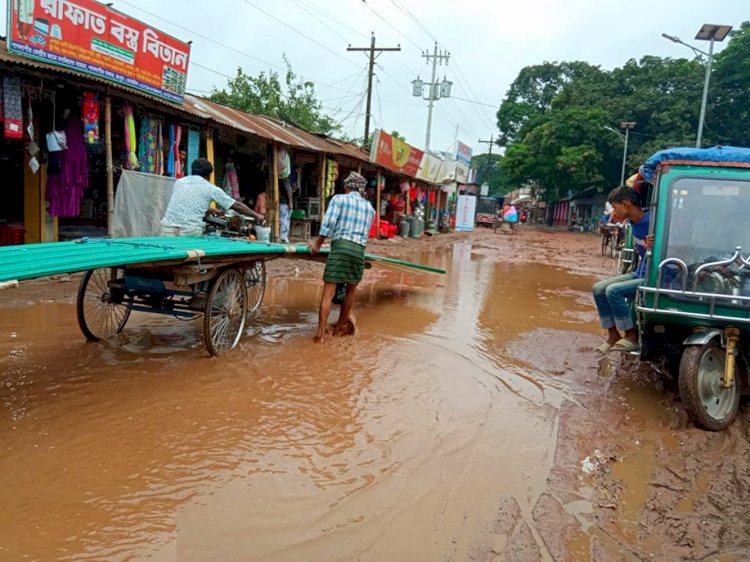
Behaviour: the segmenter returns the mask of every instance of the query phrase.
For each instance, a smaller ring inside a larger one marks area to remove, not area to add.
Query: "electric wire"
[[[117,0],[148,15],[195,36],[254,61],[259,62],[272,68],[286,72],[287,68],[254,56],[229,45],[202,34],[173,21],[165,18],[134,4],[128,0]],[[299,74],[299,77],[306,80],[313,81],[318,85],[324,86],[327,88],[344,90],[343,88],[324,82],[319,81],[313,78]],[[231,79],[235,79],[234,75]],[[212,71],[214,69],[207,69]]]
[[[354,62],[335,51],[329,48],[329,47],[306,34],[295,27],[289,24],[258,6],[249,0],[241,0],[245,3],[259,11],[272,19],[319,46],[328,52],[347,63],[359,67]]]

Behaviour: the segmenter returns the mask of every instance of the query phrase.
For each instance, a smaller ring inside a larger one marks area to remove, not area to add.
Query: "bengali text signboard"
[[[477,198],[469,195],[459,195],[458,198],[456,212],[456,219],[455,230],[460,231],[472,231],[474,228],[476,208]]]
[[[8,48],[12,52],[49,63],[87,73],[177,103],[183,103],[191,46],[93,0],[8,0]]]
[[[424,152],[380,130],[375,130],[370,157],[371,162],[379,164],[393,171],[407,175],[407,176],[416,177],[419,171]]]

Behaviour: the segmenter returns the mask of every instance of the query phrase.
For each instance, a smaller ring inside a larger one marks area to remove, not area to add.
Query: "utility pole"
[[[629,139],[629,130],[635,128],[636,122],[621,122],[620,128],[625,130],[624,141],[624,147],[622,163],[621,176],[621,181],[620,185],[624,185],[625,181],[626,164],[627,158]]]
[[[371,109],[372,93],[372,86],[374,71],[374,66],[375,60],[380,53],[386,51],[401,51],[400,45],[395,48],[376,48],[376,39],[373,31],[371,34],[371,43],[370,47],[362,48],[352,48],[350,44],[346,51],[354,51],[369,52],[369,69],[368,80],[367,101],[365,121],[365,133],[363,145],[367,144],[369,138]]]
[[[442,98],[450,98],[452,83],[445,78],[440,82],[436,82],[437,66],[445,61],[446,67],[450,58],[450,53],[447,51],[438,51],[437,41],[434,46],[434,53],[430,55],[428,51],[422,52],[422,57],[425,58],[428,64],[432,59],[432,75],[431,82],[427,83],[423,82],[419,77],[412,82],[413,86],[413,96],[418,97],[423,97],[423,86],[428,85],[428,97],[424,98],[429,102],[428,107],[428,116],[425,146],[425,150],[429,150],[431,133],[432,115],[434,102]]]
[[[487,144],[489,145],[489,155],[492,155],[492,148],[495,142],[494,139],[494,135],[491,135],[490,141],[486,140],[481,140],[481,139],[477,141],[478,143]]]

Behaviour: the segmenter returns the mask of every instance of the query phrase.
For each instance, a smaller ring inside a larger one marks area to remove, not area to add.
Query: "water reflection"
[[[552,268],[498,264],[475,255],[470,245],[458,245],[453,252],[425,253],[414,260],[451,270],[445,279],[371,269],[357,301],[358,333],[355,338],[332,340],[321,347],[311,344],[321,283],[311,279],[281,278],[270,281],[264,305],[236,351],[217,359],[206,358],[198,323],[135,313],[121,337],[101,344],[84,343],[71,305],[46,304],[5,311],[0,319],[0,440],[4,453],[0,459],[0,558],[123,560],[148,556],[166,560],[247,559],[436,559],[451,552],[462,559],[484,535],[502,496],[515,495],[526,517],[546,479],[556,430],[550,405],[564,388],[543,371],[535,371],[507,354],[507,342],[535,326],[585,330],[583,288],[589,281]]]

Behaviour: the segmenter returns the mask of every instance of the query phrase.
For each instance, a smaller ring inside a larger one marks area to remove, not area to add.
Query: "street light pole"
[[[619,127],[625,129],[624,146],[621,174],[621,180],[620,185],[624,185],[625,181],[625,177],[627,156],[629,140],[629,130],[635,127],[636,123],[634,122],[622,122]]]
[[[707,60],[703,90],[701,108],[699,120],[698,131],[696,139],[696,148],[701,148],[702,143],[703,131],[705,120],[709,84],[712,66],[713,55],[715,39],[712,35],[710,42]]]
[[[705,52],[682,41],[677,37],[668,35],[663,32],[662,36],[670,41],[684,45],[693,50],[696,54],[700,53],[707,58],[698,128],[696,139],[696,148],[701,148],[705,118],[709,85],[713,60],[714,46],[716,41],[722,42],[732,29],[732,26],[720,25],[704,24],[694,39],[699,40],[710,41],[708,54]]]

